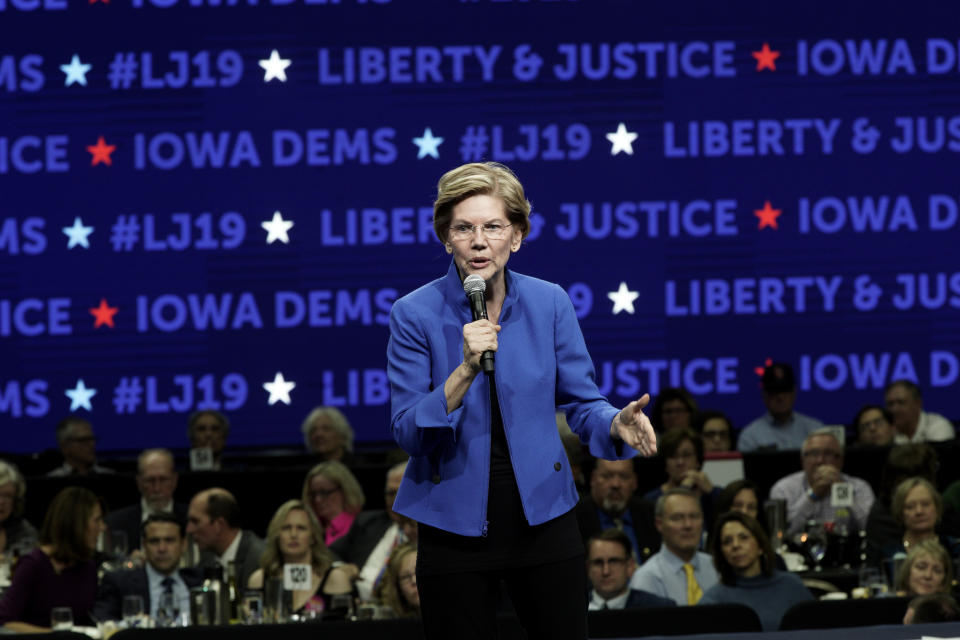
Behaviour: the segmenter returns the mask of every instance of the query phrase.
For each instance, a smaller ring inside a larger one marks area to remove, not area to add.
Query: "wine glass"
[[[814,563],[814,571],[821,571],[821,563],[826,553],[827,545],[827,533],[824,527],[821,523],[812,520],[807,523],[805,531],[805,544],[807,551]]]
[[[142,596],[138,595],[124,595],[122,602],[122,617],[128,628],[132,628],[140,626],[144,612],[144,601]]]
[[[179,620],[180,614],[179,604],[175,595],[171,592],[162,592],[159,597],[156,614],[156,623],[157,627],[169,627],[176,626],[176,622]]]

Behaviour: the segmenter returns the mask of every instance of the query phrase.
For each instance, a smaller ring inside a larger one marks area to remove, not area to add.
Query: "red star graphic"
[[[754,372],[758,377],[762,377],[767,367],[771,366],[773,362],[771,358],[766,358],[763,366],[759,366],[754,368]]]
[[[761,230],[767,227],[771,227],[774,229],[778,229],[778,225],[777,218],[781,215],[782,210],[772,208],[770,201],[765,201],[764,208],[759,210],[754,211],[755,216],[759,218],[758,226],[758,230]]]
[[[89,0],[89,4],[93,4],[97,2],[97,0]],[[109,0],[99,0],[105,4],[109,4]]]
[[[111,155],[116,149],[116,145],[107,145],[103,136],[99,136],[96,145],[87,146],[86,150],[92,154],[91,166],[95,166],[101,162],[107,165],[112,165]]]
[[[106,325],[111,328],[115,327],[113,316],[118,312],[118,308],[109,306],[105,298],[101,298],[99,307],[91,308],[88,310],[95,317],[94,329],[98,328],[102,325]]]
[[[756,51],[752,52],[752,55],[757,61],[756,71],[760,71],[766,68],[772,71],[776,71],[775,60],[780,56],[780,52],[775,50],[771,50],[768,43],[764,43],[760,51]]]

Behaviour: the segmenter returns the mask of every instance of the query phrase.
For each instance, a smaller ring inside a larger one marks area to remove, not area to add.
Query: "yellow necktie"
[[[687,605],[696,605],[703,595],[703,592],[694,575],[694,568],[691,563],[686,563],[682,566],[686,575],[687,587]]]

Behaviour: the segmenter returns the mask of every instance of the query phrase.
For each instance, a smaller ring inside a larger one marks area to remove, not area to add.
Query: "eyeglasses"
[[[337,488],[325,490],[314,490],[309,492],[310,499],[325,499],[338,492],[342,489],[338,486]]]
[[[812,459],[821,458],[829,460],[835,460],[840,458],[841,454],[836,451],[820,449],[808,449],[802,453],[802,457]]]
[[[508,229],[512,224],[504,224],[500,222],[491,222],[481,225],[473,225],[462,223],[454,225],[450,227],[450,236],[455,240],[461,241],[473,238],[476,230],[480,230],[487,239],[494,240],[499,240],[505,237]]]
[[[92,444],[97,442],[97,438],[94,436],[82,436],[80,437],[72,437],[67,441],[80,444]]]
[[[859,426],[861,430],[869,430],[881,428],[883,426],[888,424],[885,418],[881,417],[873,420],[861,422]]]
[[[597,558],[590,560],[590,564],[593,568],[602,569],[605,565],[609,565],[613,569],[624,567],[627,562],[627,557],[614,557],[612,558]]]
[[[730,437],[728,431],[724,430],[703,430],[702,435],[703,439],[717,439]]]

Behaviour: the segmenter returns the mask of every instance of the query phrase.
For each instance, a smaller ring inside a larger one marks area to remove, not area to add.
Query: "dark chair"
[[[779,630],[824,629],[843,627],[871,626],[890,624],[897,625],[901,624],[910,598],[876,598],[832,601],[810,601],[797,604],[784,613]]]
[[[761,631],[761,623],[756,613],[747,606],[739,604],[722,604],[718,605],[687,606],[609,611],[592,611],[588,613],[589,638],[619,638],[655,635],[681,635],[719,633],[733,633]]]

